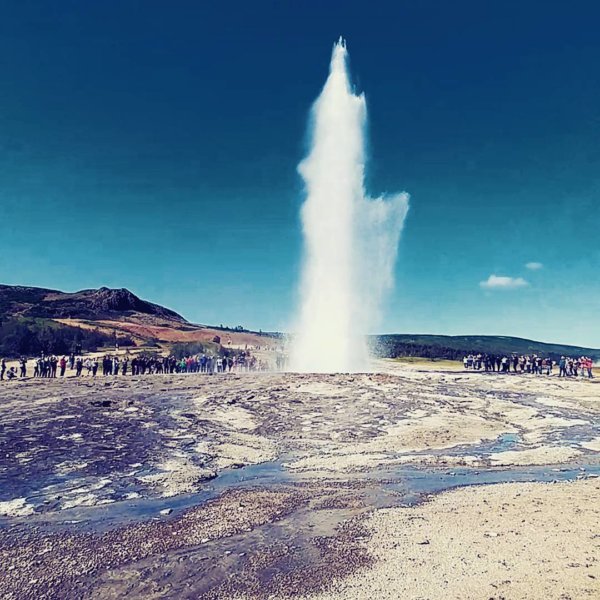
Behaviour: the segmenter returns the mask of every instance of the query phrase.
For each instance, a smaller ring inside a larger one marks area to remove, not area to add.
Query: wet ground
[[[332,578],[367,567],[373,559],[365,545],[369,535],[362,526],[364,515],[379,508],[414,505],[438,492],[457,487],[515,481],[555,481],[588,479],[600,475],[598,386],[590,383],[509,377],[408,372],[389,367],[391,372],[374,375],[290,375],[176,376],[12,383],[0,389],[0,560],[5,567],[0,574],[1,598],[130,597],[216,598],[286,596],[324,589]]]

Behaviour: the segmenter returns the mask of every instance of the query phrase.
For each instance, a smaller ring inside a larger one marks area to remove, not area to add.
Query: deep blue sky
[[[332,43],[341,35],[347,38],[354,81],[367,95],[371,160],[367,182],[370,195],[405,190],[411,194],[411,208],[399,252],[396,280],[381,331],[502,334],[600,346],[600,5],[596,2],[368,2],[222,2],[125,0],[38,2],[0,2],[0,282],[73,290],[101,286],[128,287],[141,296],[175,309],[192,321],[282,330],[290,322],[301,250],[298,214],[303,189],[295,167],[305,152],[307,114],[326,77]],[[512,289],[485,289],[479,284],[491,275],[525,279],[529,285]],[[524,266],[532,261],[544,264],[535,272]]]

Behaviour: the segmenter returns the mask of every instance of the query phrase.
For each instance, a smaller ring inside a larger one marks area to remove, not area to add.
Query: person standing
[[[565,377],[567,376],[566,369],[566,361],[565,356],[561,356],[559,363],[559,377]]]
[[[60,372],[60,377],[64,377],[66,367],[67,363],[65,356],[62,356],[62,357],[59,362]]]
[[[593,379],[593,371],[592,373],[593,366],[593,361],[591,357],[587,357],[586,361],[586,365],[587,375],[589,379]]]
[[[0,381],[3,381],[6,370],[6,360],[3,358],[0,363]]]
[[[20,362],[19,360],[20,368],[20,375],[18,375],[22,378],[26,377],[27,365],[27,360],[25,357],[21,357]]]

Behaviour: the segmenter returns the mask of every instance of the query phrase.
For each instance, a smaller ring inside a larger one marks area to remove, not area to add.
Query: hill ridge
[[[126,288],[110,288],[105,286],[81,290],[74,292],[65,292],[53,289],[30,286],[0,284],[0,319],[15,318],[70,318],[93,319],[114,318],[115,316],[128,317],[139,315],[148,315],[179,323],[187,323],[186,319],[174,311],[157,304],[142,299]]]
[[[246,333],[248,342],[258,335],[263,342],[266,337],[281,338],[280,334],[247,331],[243,329],[215,328],[204,325],[194,325],[176,312],[157,304],[142,299],[126,288],[110,288],[105,286],[70,292],[32,286],[0,284],[0,322],[8,320],[49,319],[66,325],[75,326],[95,327],[108,332],[115,331],[141,339],[154,339],[169,341],[193,341],[199,336],[206,337]],[[464,354],[473,353],[541,354],[557,357],[563,354],[572,356],[585,355],[600,361],[600,349],[591,348],[569,344],[542,342],[517,336],[482,335],[449,335],[402,333],[389,333],[369,336],[373,350],[381,357],[413,356],[460,359]]]
[[[503,354],[545,354],[554,358],[563,355],[578,356],[585,355],[600,360],[600,349],[568,344],[543,342],[516,336],[472,335],[401,334],[394,333],[374,336],[374,348],[377,353],[383,356],[407,356],[411,355],[430,356],[434,358],[448,358],[459,359],[461,354],[478,353]],[[413,353],[420,348],[420,354]]]

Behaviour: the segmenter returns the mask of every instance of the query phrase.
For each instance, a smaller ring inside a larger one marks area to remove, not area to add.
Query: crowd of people
[[[103,376],[132,375],[187,373],[203,373],[207,374],[222,373],[264,371],[269,370],[269,365],[266,361],[258,359],[248,351],[242,351],[238,353],[231,352],[225,355],[201,354],[179,358],[174,356],[116,355],[107,354],[102,357],[85,357],[72,354],[68,357],[44,356],[34,359],[32,365],[26,357],[19,358],[19,367],[8,367],[5,359],[0,360],[0,380],[22,378],[31,375],[35,378],[51,378],[64,377],[68,368],[76,377],[87,376],[96,377],[100,370]]]
[[[466,369],[505,373],[523,373],[552,375],[554,367],[558,367],[558,377],[578,377],[593,378],[593,359],[585,356],[576,358],[561,356],[559,361],[554,361],[549,357],[543,357],[536,355],[520,355],[516,354],[508,355],[470,354],[463,357],[463,365]]]
[[[32,365],[26,357],[19,358],[18,368],[14,366],[8,367],[5,359],[0,360],[0,381],[26,377],[31,374],[34,378],[51,378],[64,377],[68,368],[77,378],[84,375],[95,377],[100,370],[103,376],[187,373],[203,373],[207,374],[241,372],[269,371],[270,366],[267,361],[259,359],[246,350],[238,353],[230,352],[224,355],[216,355],[205,353],[178,358],[174,356],[140,355],[117,355],[107,354],[102,357],[88,357],[72,354],[68,357],[44,356],[34,359]],[[467,370],[508,373],[551,375],[558,369],[558,377],[572,377],[593,378],[593,358],[583,356],[578,358],[563,356],[558,361],[536,355],[508,355],[470,354],[463,357],[463,366]],[[285,370],[287,359],[283,353],[277,353],[275,362],[277,370]]]

